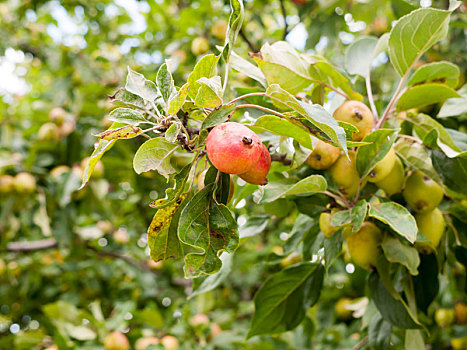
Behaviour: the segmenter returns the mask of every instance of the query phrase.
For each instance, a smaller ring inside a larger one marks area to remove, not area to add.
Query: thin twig
[[[257,105],[251,104],[243,104],[235,107],[235,109],[244,108],[256,108],[264,111],[270,113],[274,114],[283,118],[287,118],[286,115],[283,114],[279,112],[277,112],[271,109]]]
[[[292,163],[292,159],[288,158],[287,158],[286,154],[273,154],[271,156],[270,155],[272,163],[274,161],[280,162],[285,165],[289,165]]]
[[[288,30],[287,15],[285,7],[284,2],[283,0],[280,0],[280,6],[284,22],[284,29],[283,36],[283,40],[285,40],[287,35],[288,35]]]
[[[251,42],[246,35],[242,27],[239,32],[240,37],[244,40],[250,49],[251,51],[255,52],[259,51],[258,50]]]
[[[408,135],[402,134],[398,134],[397,137],[400,138],[408,139],[408,140],[421,144],[423,144],[423,142],[419,139],[415,137]]]
[[[370,105],[375,121],[375,123],[378,123],[379,119],[376,107],[374,101],[371,85],[370,74],[369,70],[368,73],[365,79],[366,84],[367,94]]]
[[[324,84],[324,86],[330,89],[346,98],[348,100],[350,100],[350,98],[345,92],[341,91],[336,88],[333,87],[333,86],[326,84]]]
[[[57,241],[53,238],[48,239],[33,241],[29,241],[11,242],[7,244],[7,251],[24,252],[43,250],[53,248],[57,246]]]
[[[368,340],[368,336],[367,336],[361,340],[358,344],[354,346],[352,350],[358,350],[360,349],[367,344],[369,339]]]

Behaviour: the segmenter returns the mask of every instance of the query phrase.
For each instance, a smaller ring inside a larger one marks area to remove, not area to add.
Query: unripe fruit
[[[420,171],[414,171],[407,179],[405,188],[403,192],[403,195],[406,202],[411,208],[418,212],[429,212],[438,206],[443,197],[443,189],[434,181],[425,175]]]
[[[16,192],[20,194],[30,194],[34,192],[36,188],[36,182],[34,176],[29,173],[25,172],[22,172],[17,174],[14,178],[13,185]]]
[[[387,176],[388,176],[392,169],[395,163],[397,156],[396,157],[393,147],[390,150],[381,161],[378,162],[375,166],[370,172],[368,176],[368,181],[373,182],[377,182],[383,180]]]
[[[404,186],[405,177],[405,173],[403,165],[401,160],[396,156],[395,162],[391,170],[387,176],[381,180],[375,183],[377,186],[383,190],[386,194],[390,196],[401,191]]]
[[[352,300],[348,298],[342,298],[337,301],[337,302],[335,306],[335,311],[336,315],[339,320],[347,320],[353,317],[352,316],[353,311],[348,307],[352,304]]]
[[[49,117],[51,121],[57,124],[60,124],[65,120],[66,112],[63,108],[59,107],[54,107],[49,113]]]
[[[101,220],[96,223],[97,228],[101,230],[104,234],[107,234],[111,232],[113,228],[112,222],[111,224],[108,220]]]
[[[211,30],[212,35],[219,39],[219,40],[224,41],[226,36],[226,32],[228,28],[228,22],[224,20],[219,20],[215,22],[212,27]]]
[[[109,334],[108,334],[104,340],[104,345],[106,350],[128,350],[130,346],[129,342],[127,338],[123,333],[115,331]]]
[[[270,169],[271,165],[271,159],[270,154],[267,148],[263,143],[262,146],[261,154],[257,162],[253,165],[251,169],[244,173],[237,175],[242,179],[248,183],[252,184],[261,185],[266,185],[268,182],[267,175]]]
[[[262,153],[262,144],[258,136],[252,131],[244,125],[232,122],[226,122],[218,125],[212,129],[208,136],[206,143],[206,147],[207,155],[213,166],[222,172],[230,174],[242,174],[250,170],[257,161]]]
[[[374,123],[374,119],[373,115],[371,111],[366,105],[359,101],[350,100],[345,102],[334,112],[333,117],[338,120],[349,123],[357,127],[359,131],[354,133],[352,137],[352,141],[360,141],[367,135],[371,133]]]
[[[374,224],[370,222],[364,222],[361,228],[358,232],[352,233],[350,228],[346,228],[344,231],[344,237],[346,240],[350,256],[355,263],[361,267],[368,270],[374,268],[380,253],[379,245],[382,239],[382,234],[379,228]]]
[[[311,153],[307,159],[306,162],[311,168],[319,170],[323,170],[328,168],[335,163],[338,158],[340,154],[340,149],[326,142],[319,140],[316,146]]]
[[[101,160],[98,160],[97,163],[96,163],[92,173],[92,177],[96,179],[98,178],[102,178],[104,175],[104,166]],[[85,157],[81,162],[81,168],[83,172],[83,174],[85,170],[87,165],[88,165],[90,157]]]
[[[4,261],[5,260],[0,259],[0,276],[4,273],[6,269],[6,265]]]
[[[76,125],[75,121],[70,120],[68,121],[64,121],[61,125],[58,130],[59,132],[59,136],[63,138],[71,133],[75,130]]]
[[[143,337],[145,338],[140,338],[136,341],[135,346],[135,350],[145,350],[151,345],[156,345],[160,342],[158,338],[154,337]]]
[[[209,319],[208,316],[202,313],[198,313],[191,318],[190,323],[193,327],[196,327],[203,324],[207,324],[209,323]]]
[[[60,134],[59,129],[56,124],[52,123],[53,122],[49,122],[44,124],[40,127],[40,128],[38,132],[38,139],[41,141],[56,141],[60,139]]]
[[[294,252],[292,253],[281,260],[280,264],[282,268],[287,268],[285,267],[291,266],[298,263],[302,261],[302,259],[301,254]]]
[[[221,333],[222,333],[222,330],[220,326],[216,323],[212,323],[210,327],[211,331],[210,335],[208,337],[208,341],[210,341],[215,337]]]
[[[196,56],[202,55],[208,51],[210,47],[209,43],[207,39],[203,37],[197,37],[192,41],[191,48],[192,53]]]
[[[354,151],[348,151],[350,162],[345,155],[341,155],[334,164],[330,167],[329,172],[332,177],[337,184],[340,192],[342,192],[347,198],[351,198],[355,196],[357,192],[360,179],[359,175],[356,169],[356,164],[355,160],[356,156]]]
[[[50,171],[50,175],[52,178],[56,178],[62,175],[62,174],[67,172],[71,170],[70,169],[68,166],[64,165],[61,165],[54,168]]]
[[[150,269],[157,270],[161,270],[163,267],[163,261],[161,261],[155,262],[153,259],[149,258],[146,263],[146,264]]]
[[[445,221],[443,215],[439,209],[435,207],[435,209],[429,212],[417,213],[415,217],[418,228],[429,240],[432,244],[435,249],[437,247],[444,232],[445,228]],[[423,243],[417,243],[417,246],[427,252],[431,252],[431,248]]]
[[[435,313],[435,320],[438,325],[442,328],[446,328],[450,325],[451,325],[454,320],[454,311],[449,309],[437,309]]]
[[[197,180],[198,182],[198,190],[201,191],[205,186],[204,182],[206,174],[208,170],[209,169],[207,169],[200,173]],[[229,194],[228,198],[227,203],[229,203],[233,196],[235,188],[233,178],[230,174],[229,190]]]
[[[461,302],[459,302],[455,304],[454,312],[455,312],[456,323],[462,325],[467,324],[467,305]],[[1,271],[1,267],[0,269]]]
[[[175,350],[177,349],[179,345],[179,341],[175,337],[170,335],[165,335],[167,336],[162,337],[161,342],[164,346],[166,350]]]
[[[333,209],[331,213],[327,212],[323,212],[320,214],[319,221],[319,226],[321,231],[327,238],[331,237],[339,228],[340,227],[336,227],[331,224],[331,218],[334,213],[338,211],[334,209]]]
[[[453,350],[466,350],[467,348],[467,337],[462,337],[464,338],[455,338],[451,339],[451,343],[452,347]]]
[[[9,175],[1,175],[0,178],[0,194],[9,194],[13,191],[14,187],[14,177]]]

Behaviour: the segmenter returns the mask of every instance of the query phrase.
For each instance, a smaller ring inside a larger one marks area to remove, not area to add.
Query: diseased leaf
[[[398,134],[398,130],[386,129],[378,129],[364,137],[363,141],[372,143],[368,145],[359,147],[356,154],[356,167],[361,178],[368,176],[378,162],[382,160],[390,150]]]
[[[372,203],[371,202],[368,215],[377,219],[389,225],[397,233],[408,240],[409,242],[414,243],[417,237],[418,230],[415,219],[405,207],[395,202],[385,202],[383,203]]]
[[[147,122],[146,120],[141,113],[135,110],[128,108],[116,108],[111,112],[109,116],[109,120],[116,122],[137,126],[142,122]]]
[[[141,74],[134,71],[128,66],[128,73],[125,86],[126,90],[132,93],[137,95],[146,100],[152,102],[159,96],[159,93],[156,86],[153,82],[148,80]]]
[[[192,248],[185,256],[185,264],[184,269],[186,278],[195,278],[202,275],[206,275],[215,273],[219,271],[222,265],[219,255],[222,251],[233,252],[237,246],[239,239],[237,229],[237,223],[232,214],[226,206],[222,204],[217,204],[213,197],[214,184],[209,184],[194,196],[182,211],[178,229],[178,236],[182,242]]]
[[[261,201],[263,203],[271,202],[277,199],[289,196],[296,195],[301,195],[308,194],[325,191],[327,187],[327,183],[323,176],[319,175],[313,175],[301,180],[294,184],[287,184],[276,182],[270,183],[263,188],[265,193]]]
[[[157,73],[156,80],[157,86],[163,99],[166,104],[168,103],[172,95],[174,95],[176,92],[173,79],[171,74],[168,68],[167,63],[163,63],[160,67]]]
[[[407,15],[400,18],[393,27],[390,33],[389,42],[389,56],[392,64],[401,77],[409,70],[417,59],[432,46],[447,35],[451,11],[442,10],[431,8],[422,8],[411,12]]]
[[[397,110],[402,111],[431,104],[443,102],[450,98],[456,98],[461,96],[457,92],[447,85],[434,83],[426,83],[428,84],[417,85],[410,88],[405,92],[401,95],[397,103]]]
[[[182,255],[182,248],[177,233],[178,219],[179,221],[181,210],[180,208],[187,195],[181,195],[178,201],[174,202],[172,205],[159,209],[154,216],[148,230],[148,243],[151,253],[151,258],[155,261],[165,260],[169,258],[179,259]],[[158,204],[166,200],[162,199],[155,202]]]
[[[128,139],[134,138],[141,134],[141,128],[130,125],[126,125],[122,123],[114,123],[111,128],[103,132],[92,136],[95,136],[105,140]],[[116,128],[116,124],[121,126],[117,127]]]
[[[178,148],[178,145],[170,142],[162,138],[158,137],[149,140],[142,144],[136,153],[133,160],[133,167],[137,174],[151,170],[155,170],[165,177],[175,172],[175,170],[170,163],[170,159],[175,150]]]
[[[420,260],[418,252],[415,248],[402,244],[399,239],[393,237],[387,236],[381,245],[385,255],[389,262],[394,263],[399,263],[405,266],[409,271],[410,275],[418,275],[418,267],[420,263]]]
[[[300,324],[309,308],[317,302],[323,282],[324,274],[324,268],[319,264],[315,264],[307,262],[287,268],[269,277],[256,294],[254,299],[255,303],[255,312],[252,318],[250,329],[246,338],[250,338],[256,335],[273,334],[284,332],[293,329]]]
[[[111,102],[117,101],[132,105],[141,109],[146,109],[146,108],[148,104],[149,103],[139,96],[128,91],[124,88],[120,88],[111,96],[109,96]]]
[[[179,122],[175,122],[169,127],[165,133],[165,138],[168,142],[172,143],[176,140],[181,128],[181,124]]]

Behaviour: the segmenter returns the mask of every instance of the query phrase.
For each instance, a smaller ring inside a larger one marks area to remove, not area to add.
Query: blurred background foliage
[[[146,229],[155,212],[147,204],[163,195],[167,185],[164,178],[153,172],[137,177],[130,161],[142,140],[136,139],[120,142],[103,159],[101,174],[95,174],[89,186],[78,192],[83,159],[91,153],[96,134],[109,125],[106,116],[112,107],[107,96],[124,84],[127,65],[153,80],[163,59],[171,59],[175,83],[183,83],[197,60],[194,39],[207,38],[210,52],[217,54],[216,45],[223,45],[223,30],[230,11],[229,1],[202,1],[73,0],[61,1],[7,0],[0,4],[0,174],[14,176],[23,171],[32,174],[38,187],[11,195],[0,192],[0,349],[38,349],[57,344],[60,349],[103,349],[102,341],[111,330],[125,331],[132,345],[141,336],[175,335],[182,349],[208,348],[231,349],[349,349],[364,339],[362,329],[370,322],[335,310],[337,301],[349,297],[354,304],[365,303],[363,286],[366,273],[358,268],[349,268],[345,260],[337,261],[325,279],[326,291],[305,322],[295,330],[276,337],[256,337],[243,344],[253,308],[253,296],[267,275],[294,261],[293,251],[283,246],[300,212],[321,212],[320,203],[291,202],[282,204],[279,210],[257,206],[250,200],[236,203],[241,236],[245,237],[233,258],[230,275],[216,290],[189,298],[192,281],[184,280],[181,262],[154,263],[148,260]],[[258,51],[263,43],[286,39],[297,49],[319,54],[342,68],[345,49],[355,38],[365,35],[379,36],[389,30],[393,21],[421,5],[447,9],[448,1],[362,0],[319,0],[271,1],[245,1],[245,21],[234,51],[246,58],[249,52]],[[446,60],[458,64],[465,78],[467,51],[465,33],[465,12],[458,11],[453,17],[448,37],[424,55],[423,62]],[[448,268],[442,275],[440,297],[434,306],[452,308],[465,288],[465,273]],[[388,99],[396,80],[396,73],[386,65],[387,57],[383,54],[378,57],[372,81],[374,94]],[[239,88],[254,85],[245,75],[233,73],[231,86]],[[449,333],[437,331],[430,334],[440,350],[449,342]],[[445,118],[442,122],[465,133],[465,118]],[[198,324],[191,319],[197,313],[207,314],[210,322]],[[30,241],[39,241],[45,249],[31,249]],[[364,81],[356,80],[357,90],[364,91]],[[461,287],[457,289],[447,282],[457,280]],[[396,347],[401,345],[402,339],[392,339]],[[283,251],[293,254],[283,261]],[[177,160],[182,166],[186,161],[181,155]],[[284,205],[290,209],[291,215],[283,211]]]

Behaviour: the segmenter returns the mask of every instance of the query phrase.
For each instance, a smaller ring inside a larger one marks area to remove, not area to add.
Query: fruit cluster
[[[445,226],[443,215],[437,207],[442,200],[444,194],[441,186],[420,171],[413,171],[406,178],[406,172],[403,164],[392,147],[382,160],[378,162],[366,178],[361,179],[356,167],[356,152],[350,149],[348,158],[336,147],[320,140],[306,162],[311,167],[318,170],[328,169],[330,175],[338,187],[339,192],[345,197],[349,199],[355,198],[358,193],[368,182],[372,182],[389,196],[401,192],[406,203],[416,212],[415,217],[419,231],[428,239],[424,242],[417,242],[416,246],[422,253],[430,253],[437,247],[444,232]],[[383,235],[380,229],[373,223],[368,221],[363,223],[362,227],[356,232],[352,232],[349,226],[343,227],[343,236],[346,241],[349,253],[355,263],[366,269],[373,268],[380,252],[378,247],[382,241]],[[366,105],[357,101],[347,101],[337,109],[333,115],[335,119],[349,123],[357,127],[359,131],[354,133],[352,139],[354,141],[360,141],[373,130],[374,117]],[[331,218],[339,209],[334,208],[321,214],[319,221],[321,230],[326,237],[330,237],[340,228],[332,225]]]

